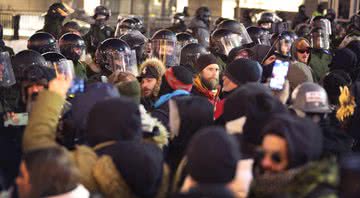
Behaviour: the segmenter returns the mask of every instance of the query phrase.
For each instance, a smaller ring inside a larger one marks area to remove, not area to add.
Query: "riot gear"
[[[124,18],[126,19],[123,19],[119,22],[118,22],[115,33],[115,37],[118,38],[122,36],[123,35],[127,34],[127,33],[136,29],[136,23],[133,19],[129,18]]]
[[[270,46],[270,36],[269,32],[259,27],[252,26],[247,28],[247,31],[250,36],[252,40],[255,44],[267,45]]]
[[[136,30],[137,30],[141,32],[143,34],[145,34],[146,31],[142,20],[141,19],[137,17],[133,17],[132,19],[134,20],[136,25],[135,24]]]
[[[128,44],[124,41],[120,39],[113,38],[109,38],[101,43],[97,50],[95,54],[95,63],[99,64],[105,74],[109,75],[117,70],[124,71],[128,71],[133,73],[136,77],[138,73],[137,69],[136,56],[136,52],[131,50]]]
[[[111,11],[107,8],[104,6],[97,6],[94,11],[94,16],[92,17],[96,20],[101,18],[106,17],[104,18],[105,20],[106,21],[107,21],[111,15]]]
[[[211,36],[210,41],[210,46],[212,50],[213,53],[219,54],[227,56],[231,50],[235,47],[237,47],[241,46],[245,44],[248,44],[252,42],[250,38],[242,37],[242,35],[227,29],[217,29],[219,30],[215,30]]]
[[[28,67],[31,66],[38,66],[47,67],[47,63],[44,57],[38,52],[31,50],[23,50],[15,55],[12,59],[12,63],[16,79],[18,80],[16,81],[21,81],[23,77],[23,70]]]
[[[33,50],[34,50],[42,54],[43,53],[54,51],[57,52],[59,51],[56,40],[51,34],[44,32],[39,32],[34,34],[28,39],[27,48]]]
[[[293,92],[291,97],[292,103],[292,108],[296,111],[300,111],[304,113],[327,113],[331,112],[330,105],[329,107],[328,97],[326,92],[324,88],[319,85],[315,83],[313,83],[307,82],[300,85],[295,88]]]
[[[181,33],[176,34],[177,41],[177,45],[179,48],[180,49],[184,47],[186,45],[192,43],[198,43],[197,39],[195,38],[190,34],[185,32],[181,32]]]
[[[179,24],[183,24],[185,21],[184,22],[185,17],[183,13],[177,13],[173,16],[172,20],[172,24],[175,25]]]
[[[291,46],[295,39],[293,39],[292,34],[290,32],[286,31],[284,32],[283,32],[278,36],[275,48],[276,48],[276,53],[278,53],[283,56],[290,57],[291,55]]]
[[[9,87],[15,84],[16,82],[15,76],[13,70],[11,63],[10,56],[8,52],[0,52],[0,87]]]
[[[324,29],[320,28],[313,28],[313,29],[310,34],[311,47],[315,49],[323,49],[328,50],[330,47],[329,34]]]
[[[51,63],[53,62],[57,62],[61,60],[66,60],[66,57],[59,53],[55,52],[48,52],[41,55],[45,58],[46,61]]]
[[[306,23],[302,24],[299,24],[297,27],[296,25],[295,32],[296,33],[298,37],[307,37],[310,32],[311,32],[311,28],[309,24],[305,24]]]
[[[81,37],[76,34],[70,33],[66,33],[68,34],[64,34],[59,40],[59,45],[61,53],[68,59],[76,62],[77,61],[83,56],[85,55],[85,50],[86,46],[84,41]]]
[[[273,23],[280,22],[282,21],[280,17],[278,17],[275,13],[269,12],[263,12],[262,14],[261,12],[260,18],[257,22],[259,26],[266,29],[270,29],[271,28],[271,24]],[[268,25],[265,24],[270,24]]]
[[[53,4],[52,4],[49,8],[47,12],[47,16],[51,16],[50,17],[63,19],[70,14],[69,12],[62,3],[55,3]]]
[[[195,72],[194,67],[195,62],[199,56],[204,54],[208,54],[210,53],[205,47],[200,44],[196,43],[191,43],[189,44],[188,44],[181,49],[181,52],[180,65],[190,68],[191,71]]]
[[[227,29],[240,34],[244,32],[245,31],[246,33],[246,30],[244,26],[240,22],[233,20],[225,20],[223,21],[219,24],[218,25],[216,29]]]
[[[178,65],[178,61],[177,52],[176,53],[177,48],[176,43],[177,45],[176,37],[175,33],[169,30],[163,29],[154,33],[153,37],[151,39],[151,56],[159,59],[168,67],[174,66]]]
[[[198,19],[203,21],[204,22],[209,26],[210,25],[210,21],[211,13],[209,8],[207,7],[201,7],[197,9],[195,14]]]
[[[352,16],[350,21],[351,27],[352,28],[358,31],[360,31],[360,16],[358,12],[357,14],[356,14]]]
[[[275,22],[277,23],[272,23],[271,28],[271,33],[277,34],[281,34],[282,32],[289,31],[290,29],[289,24],[286,22]]]
[[[136,55],[137,63],[139,66],[145,59],[145,50],[146,44],[148,41],[148,40],[142,33],[137,30],[134,30],[120,37],[120,39],[124,41],[129,45],[131,49],[136,51]]]
[[[327,18],[330,22],[334,22],[336,18],[336,14],[335,10],[330,8],[331,9],[327,9],[326,11],[325,18]]]

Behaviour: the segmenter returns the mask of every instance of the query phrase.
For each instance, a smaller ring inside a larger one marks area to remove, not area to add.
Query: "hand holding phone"
[[[284,87],[285,82],[288,71],[289,66],[290,62],[288,60],[276,59],[273,67],[272,76],[270,80],[270,88],[274,90],[282,90]]]

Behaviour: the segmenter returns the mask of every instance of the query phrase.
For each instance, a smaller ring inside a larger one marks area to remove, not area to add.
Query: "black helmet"
[[[196,43],[192,43],[188,44],[181,49],[180,65],[185,66],[195,72],[194,67],[195,62],[199,56],[205,54],[209,54],[209,52],[203,45]]]
[[[220,17],[216,19],[214,23],[215,27],[216,29],[218,25],[222,22],[227,20],[231,20],[231,19]]]
[[[334,9],[328,8],[330,9],[326,9],[326,11],[325,18],[326,18],[332,22],[334,21],[336,17],[336,13]]]
[[[62,60],[66,59],[66,57],[59,53],[55,52],[48,52],[41,55],[45,58],[46,61],[51,62],[60,62],[58,61]]]
[[[28,39],[27,48],[33,50],[34,50],[40,53],[40,54],[52,51],[59,51],[57,46],[56,39],[51,34],[44,32],[39,32],[34,34]]]
[[[207,22],[209,21],[211,16],[211,12],[209,8],[204,6],[199,8],[196,11],[195,16],[199,19],[204,21]]]
[[[84,40],[79,35],[72,33],[65,33],[59,40],[59,45],[61,53],[68,59],[70,60],[77,61],[79,60],[81,56],[85,54],[85,50],[86,46]]]
[[[268,31],[264,30],[265,29],[258,27],[252,26],[247,28],[247,31],[250,36],[252,40],[255,44],[270,45],[270,35]]]
[[[295,28],[295,33],[296,33],[298,37],[307,37],[311,31],[311,28],[309,24],[303,23],[298,25]]]
[[[95,9],[93,18],[96,20],[99,14],[100,15],[105,16],[105,20],[108,20],[111,15],[111,12],[107,7],[103,6],[99,5],[101,6],[97,6]]]
[[[162,29],[156,32],[155,32],[151,39],[151,56],[159,59],[168,67],[174,66],[178,65],[178,54],[176,50],[178,50],[177,43],[176,34],[173,32],[169,30],[165,29]]]
[[[136,17],[133,17],[132,20],[134,20],[136,25],[135,24],[136,30],[137,30],[141,32],[143,34],[146,32],[143,22],[140,18]]]
[[[120,39],[114,38],[109,38],[102,42],[98,48],[95,54],[95,62],[101,66],[103,72],[109,75],[116,70],[135,72],[134,69],[137,68],[136,61],[136,54],[132,52],[130,46],[124,41]],[[133,73],[136,75],[138,74]]]
[[[118,22],[115,33],[115,37],[119,37],[123,35],[128,33],[128,32],[136,29],[136,22],[131,18],[125,18],[123,19],[119,22]]]
[[[184,23],[185,17],[186,16],[182,13],[177,13],[173,16],[172,23],[175,24],[179,24]]]
[[[23,78],[23,70],[28,67],[31,66],[41,66],[46,67],[47,65],[47,63],[45,59],[39,52],[32,50],[23,50],[16,54],[12,59],[12,63],[14,71],[15,76],[18,82],[19,81],[20,82]]]
[[[257,21],[258,25],[262,24],[263,23],[274,23],[278,21],[276,14],[271,12],[263,12],[261,15],[259,20]]]
[[[136,56],[138,64],[139,66],[141,63],[144,59],[146,43],[148,42],[148,40],[140,31],[136,30],[134,30],[120,37],[120,39],[124,41],[129,45],[131,49],[136,51]]]
[[[223,20],[222,22],[218,24],[217,29],[226,29],[230,30],[234,32],[241,33],[242,29],[242,24],[240,22],[233,20]]]
[[[56,77],[55,70],[51,68],[33,65],[28,67],[23,70],[23,78],[21,82],[32,83],[38,83],[43,84],[46,86],[48,82]]]
[[[179,48],[181,48],[190,43],[198,43],[198,40],[195,38],[190,34],[186,32],[182,32],[177,34],[176,35],[177,41]]]
[[[246,30],[244,30],[246,34],[246,35],[239,34],[238,32],[234,32],[228,29],[217,29],[211,34],[210,41],[210,47],[212,52],[221,55],[227,56],[232,49],[236,47],[239,47],[252,42],[250,38],[247,34]]]
[[[291,55],[291,46],[294,41],[292,33],[289,31],[285,31],[280,34],[279,34],[277,38],[278,40],[275,47],[276,47],[276,52],[282,55],[283,56],[290,57]]]
[[[319,85],[315,83],[308,82],[297,86],[294,90],[291,97],[292,104],[292,108],[297,111],[300,111],[304,113],[330,113],[331,111],[329,104],[328,97],[326,92],[324,88]]]
[[[70,14],[70,13],[62,3],[55,3],[53,4],[49,7],[49,8],[47,12],[47,16],[50,16],[51,17],[63,19]]]

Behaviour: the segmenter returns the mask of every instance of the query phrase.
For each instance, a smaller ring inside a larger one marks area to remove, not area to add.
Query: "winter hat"
[[[233,137],[229,136],[223,128],[212,126],[214,127],[208,127],[201,130],[195,135],[191,141],[187,150],[187,161],[188,159],[187,169],[190,175],[197,183],[204,184],[223,184],[231,182],[234,178],[236,174],[237,164],[240,158],[239,146],[236,141]]]
[[[170,100],[169,107],[169,114],[171,133],[170,137],[172,140],[169,146],[168,150],[167,161],[170,166],[170,168],[175,169],[183,158],[186,148],[194,134],[195,134],[202,128],[209,126],[213,124],[213,107],[210,102],[206,98],[198,96],[184,96],[182,97],[177,97]]]
[[[118,141],[117,143],[103,148],[99,154],[102,156],[110,156],[117,170],[122,177],[124,181],[130,189],[131,192],[138,197],[155,197],[160,187],[162,181],[163,175],[163,154],[161,150],[155,144],[151,143],[145,143],[130,141],[125,142],[123,141]]]
[[[299,85],[305,82],[313,82],[313,80],[311,70],[306,64],[299,62],[295,62],[291,64],[290,63],[289,70],[287,75],[287,79],[289,80],[290,85],[290,89],[293,90]]]
[[[339,104],[340,88],[342,86],[350,86],[352,82],[351,78],[349,74],[342,70],[333,70],[326,75],[322,81],[322,84],[327,93],[329,98],[330,104],[336,105]]]
[[[99,102],[95,104],[89,113],[87,123],[87,132],[86,137],[91,147],[100,143],[108,141],[129,140],[133,140],[142,138],[141,127],[141,118],[139,109],[138,105],[129,99],[120,97],[121,98],[113,98],[104,100]]]
[[[223,117],[226,124],[226,128],[229,133],[242,133],[246,142],[256,145],[259,145],[261,141],[261,130],[264,126],[267,121],[273,114],[278,113],[287,113],[287,108],[276,98],[272,94],[269,88],[259,83],[249,83],[239,88],[228,97],[224,104],[224,110]],[[241,119],[246,119],[242,123]]]
[[[335,50],[333,59],[329,66],[330,70],[330,71],[337,70],[343,70],[350,74],[351,77],[353,81],[355,81],[357,77],[357,74],[358,72],[355,73],[357,67],[358,59],[357,61],[357,56],[354,52],[347,48],[342,48],[344,49],[339,49]]]
[[[120,97],[120,95],[118,91],[113,85],[105,83],[95,83],[87,85],[84,93],[78,93],[75,98],[71,101],[72,105],[72,113],[74,122],[77,128],[81,130],[85,130],[87,118],[89,113],[92,108],[96,103],[105,99],[110,98]]]
[[[250,48],[246,48],[245,46],[239,46],[241,47],[236,47],[232,49],[229,53],[227,61],[229,62],[227,63],[230,63],[237,59],[236,57],[238,56],[241,51],[245,51],[249,54],[248,55],[250,58],[254,56],[255,52]]]
[[[240,85],[244,84],[248,82],[258,82],[261,80],[262,74],[262,68],[260,64],[256,61],[251,60],[242,58],[234,61],[227,66],[224,74],[233,82],[238,85]]]
[[[271,117],[268,121],[262,132],[263,134],[262,138],[267,134],[274,134],[282,137],[286,139],[288,147],[289,163],[288,168],[294,168],[302,165],[306,163],[311,161],[318,160],[322,154],[323,144],[322,145],[323,139],[322,132],[319,126],[315,124],[312,120],[295,116],[288,114],[278,114]]]
[[[186,68],[182,66],[175,66],[167,69],[163,78],[162,81],[159,94],[160,96],[165,94],[170,93],[176,90],[184,90],[190,92],[192,88],[193,80],[193,76],[191,72]]]
[[[165,72],[165,67],[163,63],[163,62],[156,58],[149,58],[151,59],[146,59],[140,66],[140,78],[155,78],[159,80],[161,79]]]
[[[197,59],[194,65],[196,70],[199,73],[200,72],[208,66],[212,64],[217,64],[217,60],[215,56],[211,54],[202,54],[204,55],[200,55]]]
[[[136,104],[140,104],[141,92],[140,83],[136,80],[132,81],[124,82],[120,82],[115,85],[118,89],[119,93],[123,96],[125,96],[131,98]]]

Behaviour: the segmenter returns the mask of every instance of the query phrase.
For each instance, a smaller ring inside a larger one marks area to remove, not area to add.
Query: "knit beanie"
[[[115,85],[118,89],[119,93],[123,96],[125,96],[131,98],[136,104],[140,104],[141,92],[140,83],[136,80],[132,81],[124,82],[120,82]]]
[[[339,104],[339,99],[338,99],[340,95],[340,86],[350,86],[352,82],[351,78],[349,74],[342,70],[333,70],[326,75],[322,81],[322,84],[328,95],[330,104],[336,105]]]
[[[303,63],[299,62],[295,62],[291,64],[290,64],[288,73],[287,77],[289,81],[291,91],[292,90],[293,90],[299,85],[305,82],[314,82],[313,79],[311,71],[309,67]]]
[[[180,90],[178,89],[189,91],[191,91],[193,80],[193,76],[191,72],[189,70],[182,66],[175,66],[166,70],[165,75],[166,82],[167,82],[170,87],[174,90]]]
[[[358,63],[357,56],[353,51],[347,48],[345,48],[341,49],[335,50],[333,59],[329,66],[330,70],[330,71],[337,70],[343,70],[350,74],[351,78],[355,81],[357,77],[357,73],[359,72],[356,72],[357,64]]]
[[[234,61],[227,66],[225,70],[225,75],[234,83],[238,85],[244,84],[248,82],[258,82],[261,80],[262,74],[262,68],[260,64],[256,61],[251,60],[242,58]]]
[[[89,141],[90,146],[94,146],[100,143],[108,141],[125,141],[130,140],[141,139],[142,135],[141,130],[141,118],[139,109],[138,105],[129,99],[124,97],[107,99],[106,99],[95,104],[89,113],[87,123],[87,131],[86,136],[88,143]]]
[[[204,55],[200,55],[197,60],[196,59],[195,66],[196,72],[200,72],[208,66],[212,64],[217,64],[217,60],[215,56],[211,54],[202,54]]]
[[[202,184],[223,184],[231,182],[234,178],[236,174],[237,164],[240,157],[239,146],[234,138],[226,133],[226,131],[222,128],[212,126],[214,127],[208,127],[201,130],[195,135],[191,141],[187,150],[187,158],[188,160],[187,169],[190,175],[197,183]]]

